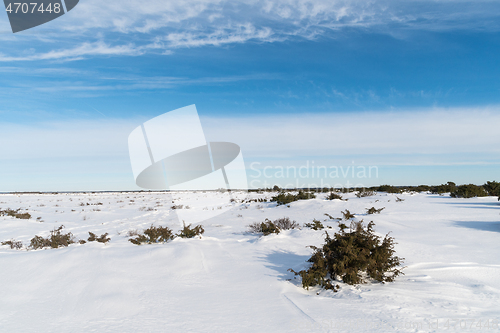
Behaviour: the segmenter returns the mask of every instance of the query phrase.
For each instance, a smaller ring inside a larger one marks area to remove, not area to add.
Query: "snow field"
[[[268,202],[240,202],[260,198],[270,198],[274,193],[232,193],[236,202],[231,210],[202,222],[206,232],[201,239],[176,239],[168,243],[137,246],[128,241],[127,232],[145,229],[152,224],[166,226],[177,232],[181,227],[172,205],[181,205],[200,214],[208,207],[217,207],[217,202],[227,194],[215,192],[160,193],[156,192],[125,192],[119,193],[0,194],[0,209],[21,209],[33,215],[29,221],[0,216],[0,241],[15,239],[27,245],[34,235],[47,236],[51,230],[62,225],[78,239],[87,239],[89,231],[99,234],[107,232],[112,240],[108,243],[73,244],[66,248],[37,250],[14,250],[6,246],[0,247],[0,331],[23,332],[105,332],[392,332],[439,332],[448,331],[471,332],[497,331],[500,314],[500,205],[495,197],[460,199],[422,193],[396,195],[405,200],[397,203],[395,195],[380,193],[373,197],[358,198],[351,194],[343,195],[349,201],[325,200],[326,194],[318,194],[316,199],[293,202],[287,207]],[[304,290],[288,269],[303,270],[312,251],[307,245],[322,245],[325,231],[305,228],[262,237],[248,232],[247,224],[287,216],[303,225],[315,218],[332,227],[330,233],[337,232],[337,222],[329,219],[324,213],[340,218],[343,209],[349,209],[357,218],[375,222],[375,230],[381,237],[390,231],[396,242],[396,255],[406,258],[404,273],[394,283],[351,286],[340,283],[342,289],[336,293],[315,288]],[[385,208],[380,214],[366,215],[366,208]]]

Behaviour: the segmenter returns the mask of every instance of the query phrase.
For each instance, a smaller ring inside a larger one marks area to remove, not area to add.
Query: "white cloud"
[[[233,142],[239,144],[249,168],[251,161],[259,161],[261,166],[303,166],[314,161],[316,166],[349,165],[355,160],[357,165],[425,165],[429,166],[438,165],[498,165],[500,161],[500,134],[497,128],[500,121],[500,107],[478,109],[427,110],[399,112],[381,112],[366,114],[332,114],[262,115],[240,118],[201,118],[207,140]],[[99,119],[49,122],[27,125],[0,123],[0,144],[2,151],[0,158],[0,175],[8,180],[0,190],[45,190],[116,189],[135,188],[128,153],[127,139],[132,130],[147,119],[106,119],[99,115]],[[462,175],[464,181],[483,178],[472,174]],[[403,182],[412,183],[416,181],[411,174]],[[433,181],[431,175],[422,182]],[[49,185],[46,177],[52,177]],[[87,179],[94,181],[87,184]]]
[[[216,31],[209,33],[196,33],[190,32],[170,33],[163,39],[168,42],[168,46],[172,48],[197,47],[209,45],[214,46],[218,46],[226,44],[241,43],[254,39],[254,40],[270,42],[275,40],[271,29],[266,27],[259,29],[255,28],[252,24],[246,23],[248,24],[239,24],[217,29]]]
[[[500,5],[498,1],[479,0],[474,2],[457,0],[413,0],[409,1],[389,0],[246,0],[239,1],[219,0],[196,0],[176,1],[154,0],[145,1],[133,0],[89,0],[81,1],[77,7],[66,15],[50,23],[50,34],[43,28],[19,34],[19,40],[32,44],[53,47],[55,41],[80,42],[79,46],[62,50],[20,55],[5,52],[1,57],[2,61],[74,59],[103,55],[132,56],[150,52],[169,55],[174,49],[188,47],[219,46],[250,41],[263,42],[275,42],[295,38],[313,40],[321,36],[334,36],[336,31],[349,27],[355,27],[394,35],[400,37],[408,30],[477,29],[495,31],[500,29]],[[121,35],[126,35],[131,44],[121,45],[109,41],[119,39]],[[12,36],[2,35],[1,39],[14,43]]]
[[[24,61],[47,60],[77,60],[87,56],[107,55],[105,56],[116,55],[122,55],[135,56],[143,54],[145,49],[144,47],[137,47],[131,44],[111,46],[101,41],[91,43],[85,42],[71,49],[64,49],[54,50],[44,53],[38,53],[26,54],[18,56],[8,56],[0,53],[0,62]]]
[[[392,24],[396,23],[417,29],[420,23],[423,28],[445,28],[449,25],[466,25],[483,26],[488,22],[476,20],[487,18],[498,18],[499,13],[493,10],[499,8],[498,2],[485,0],[470,2],[458,0],[445,1],[417,0],[410,1],[388,0],[247,0],[239,1],[217,0],[197,0],[177,1],[151,0],[146,2],[137,0],[112,0],[105,2],[98,0],[88,0],[80,4],[63,25],[65,29],[77,31],[88,28],[110,28],[124,33],[135,32],[147,33],[163,28],[168,28],[180,31],[194,31],[202,27],[208,30],[216,30],[232,22],[249,23],[259,27],[274,24],[278,25],[283,33],[292,35],[306,27],[325,27],[332,28],[348,26],[372,26]]]
[[[435,156],[435,162],[446,163],[446,155],[457,154],[469,162],[468,156],[484,156],[500,161],[500,133],[497,128],[500,121],[500,107],[477,109],[435,109],[389,112],[351,113],[260,115],[226,118],[202,117],[202,122],[207,140],[213,141],[227,141],[236,143],[241,146],[245,156],[272,158],[298,158],[302,156],[313,156],[332,157],[350,155],[378,157],[392,155],[395,164],[413,163],[420,155]],[[148,119],[102,119],[78,120],[40,123],[31,125],[0,124],[2,153],[1,159],[30,157],[103,156],[126,154],[128,134],[137,126]]]
[[[127,152],[127,143],[128,133],[136,127],[134,120],[104,119],[100,116],[94,120],[84,120],[80,119],[75,121],[42,122],[28,125],[5,123],[0,123],[0,129],[2,133],[0,137],[0,144],[2,148],[2,155],[1,159],[6,160],[14,159],[59,158],[113,156],[122,155]]]
[[[260,80],[282,80],[286,79],[282,75],[260,74],[253,74],[249,75],[241,75],[213,77],[204,77],[196,78],[159,76],[146,78],[138,76],[122,75],[105,76],[104,80],[106,84],[96,84],[97,80],[93,79],[91,83],[86,83],[81,80],[76,83],[70,79],[63,78],[62,74],[57,81],[34,87],[33,90],[44,92],[50,92],[59,93],[65,91],[72,91],[76,92],[93,91],[128,90],[156,90],[169,89],[181,86],[187,86],[191,85],[206,86],[243,81]],[[74,73],[69,72],[67,77],[73,77],[78,76],[82,78],[87,75],[91,77],[96,74],[92,72],[88,73],[78,71]],[[58,73],[64,73],[63,69]]]
[[[463,157],[462,162],[470,161],[469,155],[481,155],[484,159],[500,161],[500,132],[496,129],[500,120],[500,107],[477,109],[441,109],[362,113],[277,115],[269,116],[263,115],[229,119],[209,118],[203,119],[207,136],[212,141],[226,140],[240,144],[246,154],[270,158],[287,158],[301,156],[317,156],[330,157],[350,155],[371,156],[380,162],[380,157],[389,155],[400,156],[392,159],[395,164],[417,163],[421,155],[434,156],[434,163],[447,163],[448,155],[457,154]]]

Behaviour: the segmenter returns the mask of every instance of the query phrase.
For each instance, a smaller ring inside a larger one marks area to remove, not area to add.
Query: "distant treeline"
[[[341,188],[343,189],[327,188],[289,189],[283,189],[276,185],[272,188],[263,189],[252,189],[248,191],[255,192],[265,191],[270,192],[284,192],[294,190],[306,190],[312,192],[323,193],[332,192],[341,192],[345,193],[357,191],[359,192],[372,191],[391,193],[399,194],[405,192],[428,192],[434,194],[439,194],[450,193],[450,196],[458,198],[466,198],[492,196],[496,196],[500,198],[500,183],[495,181],[489,181],[482,185],[467,184],[461,185],[457,185],[453,182],[447,182],[446,184],[436,185],[401,186],[383,185],[364,188]]]

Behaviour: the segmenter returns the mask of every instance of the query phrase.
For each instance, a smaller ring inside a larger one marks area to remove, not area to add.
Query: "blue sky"
[[[6,13],[0,16],[0,191],[115,190],[136,189],[128,158],[127,135],[144,121],[168,111],[196,103],[208,139],[236,142],[241,146],[248,169],[249,178],[255,186],[298,184],[356,184],[368,186],[386,183],[397,185],[446,182],[479,183],[500,178],[500,135],[497,130],[500,119],[500,19],[500,1],[239,1],[190,0],[186,2],[119,0],[112,1],[82,0],[71,12],[47,24],[16,34],[10,32]],[[369,178],[259,177],[256,170],[313,166],[352,168],[377,166],[378,176]]]

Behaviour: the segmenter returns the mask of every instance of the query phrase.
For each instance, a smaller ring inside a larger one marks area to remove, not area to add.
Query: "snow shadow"
[[[440,204],[455,205],[460,207],[461,208],[469,208],[478,209],[476,208],[485,209],[495,209],[500,210],[500,202],[444,202],[446,203],[441,202]]]
[[[474,229],[478,230],[496,232],[500,232],[500,222],[495,222],[473,221],[455,221],[454,223],[456,226]]]
[[[298,255],[292,252],[286,251],[272,251],[261,258],[267,262],[265,266],[279,273],[278,277],[281,280],[287,280],[292,279],[296,276],[292,273],[287,270],[291,268],[297,271],[304,269],[309,266],[307,262],[311,255]]]

